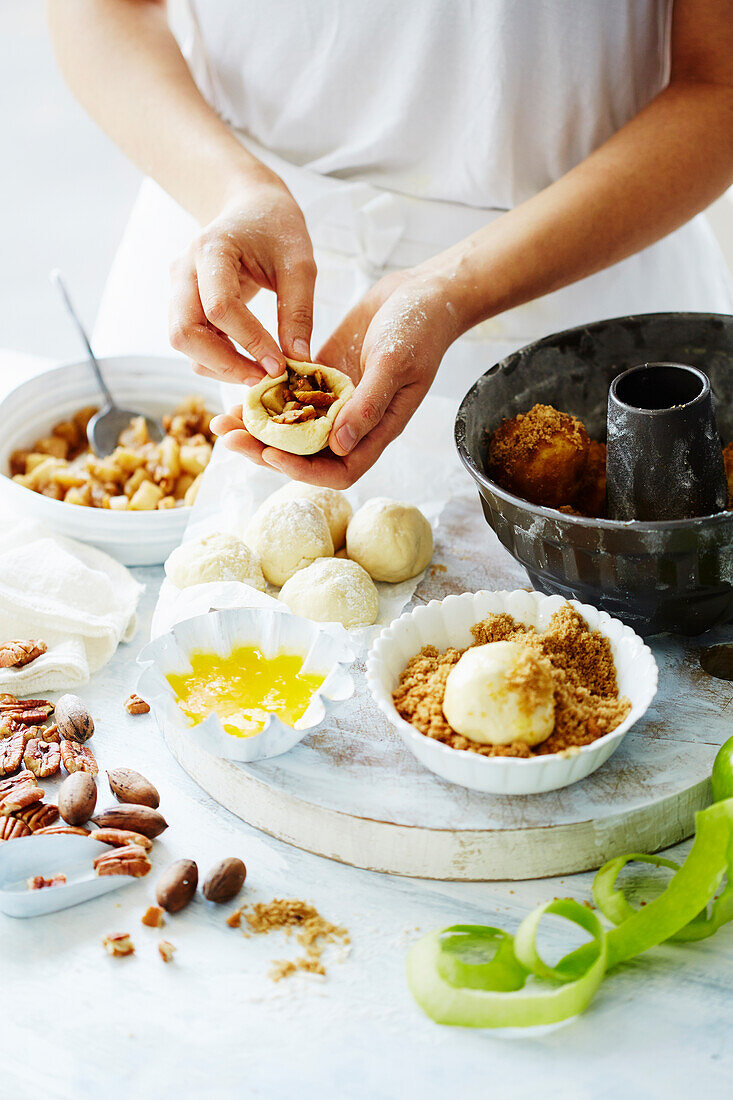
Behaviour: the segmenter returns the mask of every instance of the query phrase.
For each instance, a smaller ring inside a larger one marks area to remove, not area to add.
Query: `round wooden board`
[[[216,800],[251,825],[300,848],[365,869],[436,879],[477,880],[524,879],[586,871],[625,851],[658,851],[692,834],[695,814],[710,799],[709,776],[716,749],[729,734],[733,709],[733,683],[709,677],[699,666],[699,641],[661,637],[650,642],[660,667],[660,691],[649,713],[630,732],[615,755],[596,774],[571,787],[542,795],[503,797],[478,793],[444,782],[419,765],[369,698],[360,669],[356,696],[339,715],[286,755],[255,765],[239,765],[210,755],[184,733],[168,734],[168,746],[185,770]],[[484,521],[476,497],[467,495],[454,499],[442,515],[434,562],[414,597],[420,602],[467,590],[527,587],[526,575],[500,546]],[[733,631],[724,627],[704,644],[731,639]]]

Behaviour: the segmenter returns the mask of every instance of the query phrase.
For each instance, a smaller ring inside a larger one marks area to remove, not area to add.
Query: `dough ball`
[[[184,588],[194,585],[211,582],[236,581],[245,583],[259,590],[264,590],[266,586],[258,555],[237,536],[225,533],[215,533],[199,539],[184,543],[173,551],[165,563],[165,570],[168,577],[177,587]]]
[[[334,550],[338,551],[345,544],[347,526],[353,514],[352,508],[346,496],[340,491],[325,487],[320,487],[292,481],[271,495],[268,499],[271,503],[292,499],[308,499],[321,508],[326,517],[333,542]]]
[[[339,370],[318,364],[305,363],[287,359],[286,373],[275,378],[266,377],[246,391],[242,407],[243,423],[250,434],[267,445],[299,455],[315,454],[326,447],[331,429],[340,410],[355,390],[349,377]]]
[[[296,614],[318,622],[338,622],[347,628],[371,625],[376,621],[379,607],[379,597],[373,581],[362,567],[353,561],[335,558],[322,558],[297,573],[283,585],[279,598]]]
[[[322,510],[311,501],[303,499],[294,499],[272,503],[267,499],[257,511],[250,522],[245,537],[259,555],[265,579],[273,585],[281,586],[297,572],[307,567],[316,559],[333,556],[333,543],[326,518]]]
[[[399,582],[417,575],[429,564],[433,553],[433,536],[430,524],[415,506],[380,497],[370,500],[355,513],[347,529],[347,550],[349,557],[364,567],[375,581]]]
[[[454,730],[473,741],[485,744],[502,745],[520,741],[532,746],[544,741],[552,732],[555,720],[554,685],[548,661],[525,646],[515,642],[501,641],[468,648],[447,676],[443,708],[444,715]]]
[[[553,507],[572,505],[581,485],[589,454],[590,442],[586,429],[580,420],[551,406],[537,404],[528,412],[502,422],[490,438],[488,454],[488,472],[502,487],[532,503]]]

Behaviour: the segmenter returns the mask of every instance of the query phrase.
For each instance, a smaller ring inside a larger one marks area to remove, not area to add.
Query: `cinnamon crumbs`
[[[393,696],[396,707],[401,716],[425,735],[457,749],[472,751],[485,756],[529,757],[559,752],[591,743],[617,727],[631,709],[629,699],[619,697],[615,666],[609,640],[598,631],[591,631],[579,613],[568,604],[553,614],[546,629],[541,632],[517,622],[507,614],[493,614],[472,628],[475,646],[498,641],[511,641],[527,646],[547,660],[554,685],[555,725],[549,739],[531,748],[521,741],[503,745],[478,744],[455,732],[445,718],[442,708],[448,674],[465,651],[451,647],[441,654],[434,646],[427,646],[407,663]]]

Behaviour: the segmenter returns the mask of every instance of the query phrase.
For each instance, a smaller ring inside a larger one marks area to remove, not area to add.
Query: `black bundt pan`
[[[500,488],[486,475],[485,461],[488,438],[503,419],[528,410],[537,402],[549,404],[582,418],[592,438],[605,440],[608,390],[613,377],[630,367],[647,362],[674,362],[698,367],[709,376],[714,394],[719,432],[726,443],[733,439],[733,316],[698,313],[643,314],[606,320],[564,331],[529,345],[489,369],[464,397],[456,419],[455,438],[461,460],[477,484],[485,518],[514,558],[526,568],[533,586],[544,593],[556,593],[600,607],[646,636],[664,631],[694,636],[733,618],[733,512],[682,520],[649,522],[594,519],[567,515],[551,508],[533,505]]]

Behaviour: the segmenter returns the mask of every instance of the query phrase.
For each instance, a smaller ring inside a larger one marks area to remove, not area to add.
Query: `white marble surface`
[[[136,571],[146,584],[140,633],[82,693],[98,721],[93,744],[102,769],[121,764],[141,770],[157,784],[170,827],[155,845],[153,874],[119,892],[63,913],[26,922],[0,917],[0,975],[4,995],[2,1096],[80,1098],[217,1097],[344,1097],[368,1100],[449,1096],[579,1098],[729,1096],[733,1069],[733,925],[703,944],[661,947],[610,976],[585,1016],[541,1034],[508,1034],[442,1029],[423,1017],[411,1000],[404,978],[405,949],[418,932],[458,921],[500,923],[511,929],[539,902],[558,894],[588,899],[592,874],[512,884],[427,883],[358,871],[288,847],[252,830],[212,802],[173,761],[149,717],[128,718],[121,704],[136,682],[135,654],[144,640],[160,571]],[[327,979],[296,978],[274,985],[266,975],[272,958],[294,957],[298,947],[278,935],[246,938],[223,923],[232,906],[214,907],[200,897],[159,932],[142,927],[139,918],[152,899],[156,875],[172,858],[196,858],[202,872],[223,855],[239,855],[249,866],[245,900],[268,900],[274,896],[311,898],[324,916],[349,928],[353,948],[342,962],[331,948]],[[103,935],[129,930],[138,948],[133,959],[109,959],[102,950]],[[162,935],[178,947],[174,963],[164,965],[155,946]],[[108,804],[106,783],[100,781],[100,805]],[[0,357],[0,377],[11,364]]]

